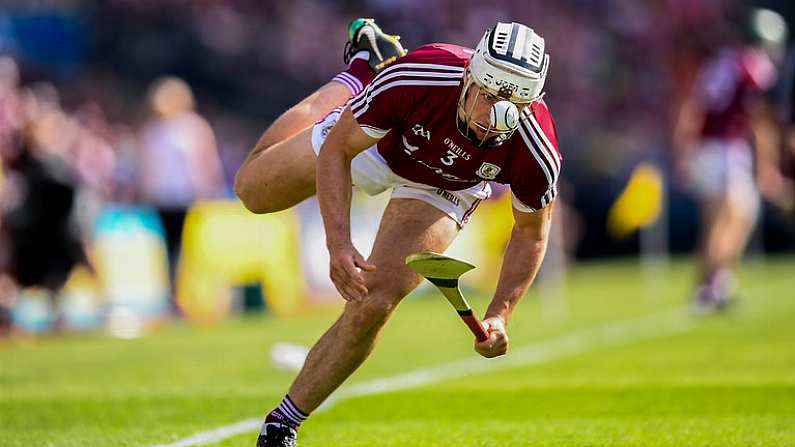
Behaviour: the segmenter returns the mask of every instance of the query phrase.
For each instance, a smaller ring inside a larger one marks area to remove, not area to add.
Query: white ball
[[[280,342],[273,345],[271,349],[271,360],[273,365],[278,369],[293,371],[298,371],[302,368],[309,351],[306,347],[298,344],[286,342]]]
[[[519,121],[519,112],[516,106],[511,102],[506,100],[495,102],[490,111],[490,118],[491,126],[500,131],[507,131],[515,129],[518,125]]]

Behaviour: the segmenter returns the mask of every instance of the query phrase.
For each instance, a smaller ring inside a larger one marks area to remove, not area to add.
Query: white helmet
[[[492,119],[488,126],[471,120],[476,101],[466,111],[465,104],[468,90],[474,84],[480,87],[481,91],[491,96],[492,102],[507,101],[519,106],[527,106],[541,98],[549,64],[549,56],[545,51],[545,40],[524,24],[498,22],[494,28],[487,30],[479,42],[467,67],[465,83],[458,104],[458,126],[463,135],[480,146],[496,146],[509,138],[518,126],[518,119],[511,128],[507,129]],[[476,142],[469,125],[474,125],[486,131],[486,136]],[[501,111],[505,108],[505,104],[501,104]]]

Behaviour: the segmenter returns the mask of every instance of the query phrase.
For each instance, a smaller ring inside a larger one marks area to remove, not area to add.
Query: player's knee
[[[249,211],[255,214],[266,214],[276,212],[281,210],[271,207],[269,207],[267,203],[257,199],[254,199],[238,195],[245,208]]]
[[[251,212],[255,214],[266,214],[270,212],[267,208],[261,204],[254,201],[245,196],[238,193],[237,195],[246,209]]]
[[[382,300],[377,300],[369,299],[363,302],[356,303],[350,302],[346,307],[346,312],[350,324],[355,330],[355,332],[366,338],[371,334],[376,333],[385,325],[397,304]]]
[[[391,281],[387,280],[379,280],[383,275],[373,275],[367,279],[368,295],[362,303],[349,303],[349,309],[352,314],[354,325],[363,332],[378,331],[386,323],[401,300],[413,289],[398,278],[393,277]]]
[[[263,188],[256,188],[247,178],[243,167],[235,177],[235,191],[236,195],[241,201],[246,209],[255,214],[265,214],[275,212],[281,210],[272,202],[267,200],[268,196],[267,191],[264,191]]]
[[[375,273],[366,277],[366,285],[371,295],[383,296],[392,301],[398,302],[404,297],[414,290],[421,280],[417,275],[411,274],[394,274],[390,272],[378,271],[378,269]]]
[[[394,277],[391,281],[385,280],[380,280],[376,277],[371,277],[367,279],[368,296],[362,303],[349,303],[347,309],[354,327],[362,334],[366,334],[379,331],[388,320],[398,304],[414,287]]]
[[[240,199],[244,206],[250,211],[257,214],[262,213],[260,204],[256,203],[254,194],[247,180],[247,176],[245,170],[245,166],[242,166],[235,176],[234,188],[236,196]]]

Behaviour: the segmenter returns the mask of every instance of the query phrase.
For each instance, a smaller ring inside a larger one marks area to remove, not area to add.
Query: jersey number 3
[[[454,162],[455,159],[459,157],[458,155],[449,150],[447,152],[447,156],[445,157],[440,158],[441,162],[447,166],[451,166]]]

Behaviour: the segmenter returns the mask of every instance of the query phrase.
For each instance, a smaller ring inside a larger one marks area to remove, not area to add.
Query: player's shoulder
[[[455,68],[463,69],[468,62],[474,52],[472,49],[458,45],[442,43],[429,43],[413,50],[397,61],[394,65],[409,64],[424,64],[437,65]]]
[[[532,137],[536,137],[547,143],[551,150],[560,156],[560,150],[558,144],[558,139],[556,125],[550,109],[545,101],[541,99],[523,110],[520,116],[520,122],[519,131],[531,137],[530,141],[534,141]]]
[[[540,100],[522,111],[520,123],[515,135],[510,139],[514,142],[513,155],[513,161],[517,167],[521,167],[523,171],[541,172],[549,185],[554,185],[557,181],[561,169],[563,157],[558,145],[557,131],[553,117],[545,101]]]

